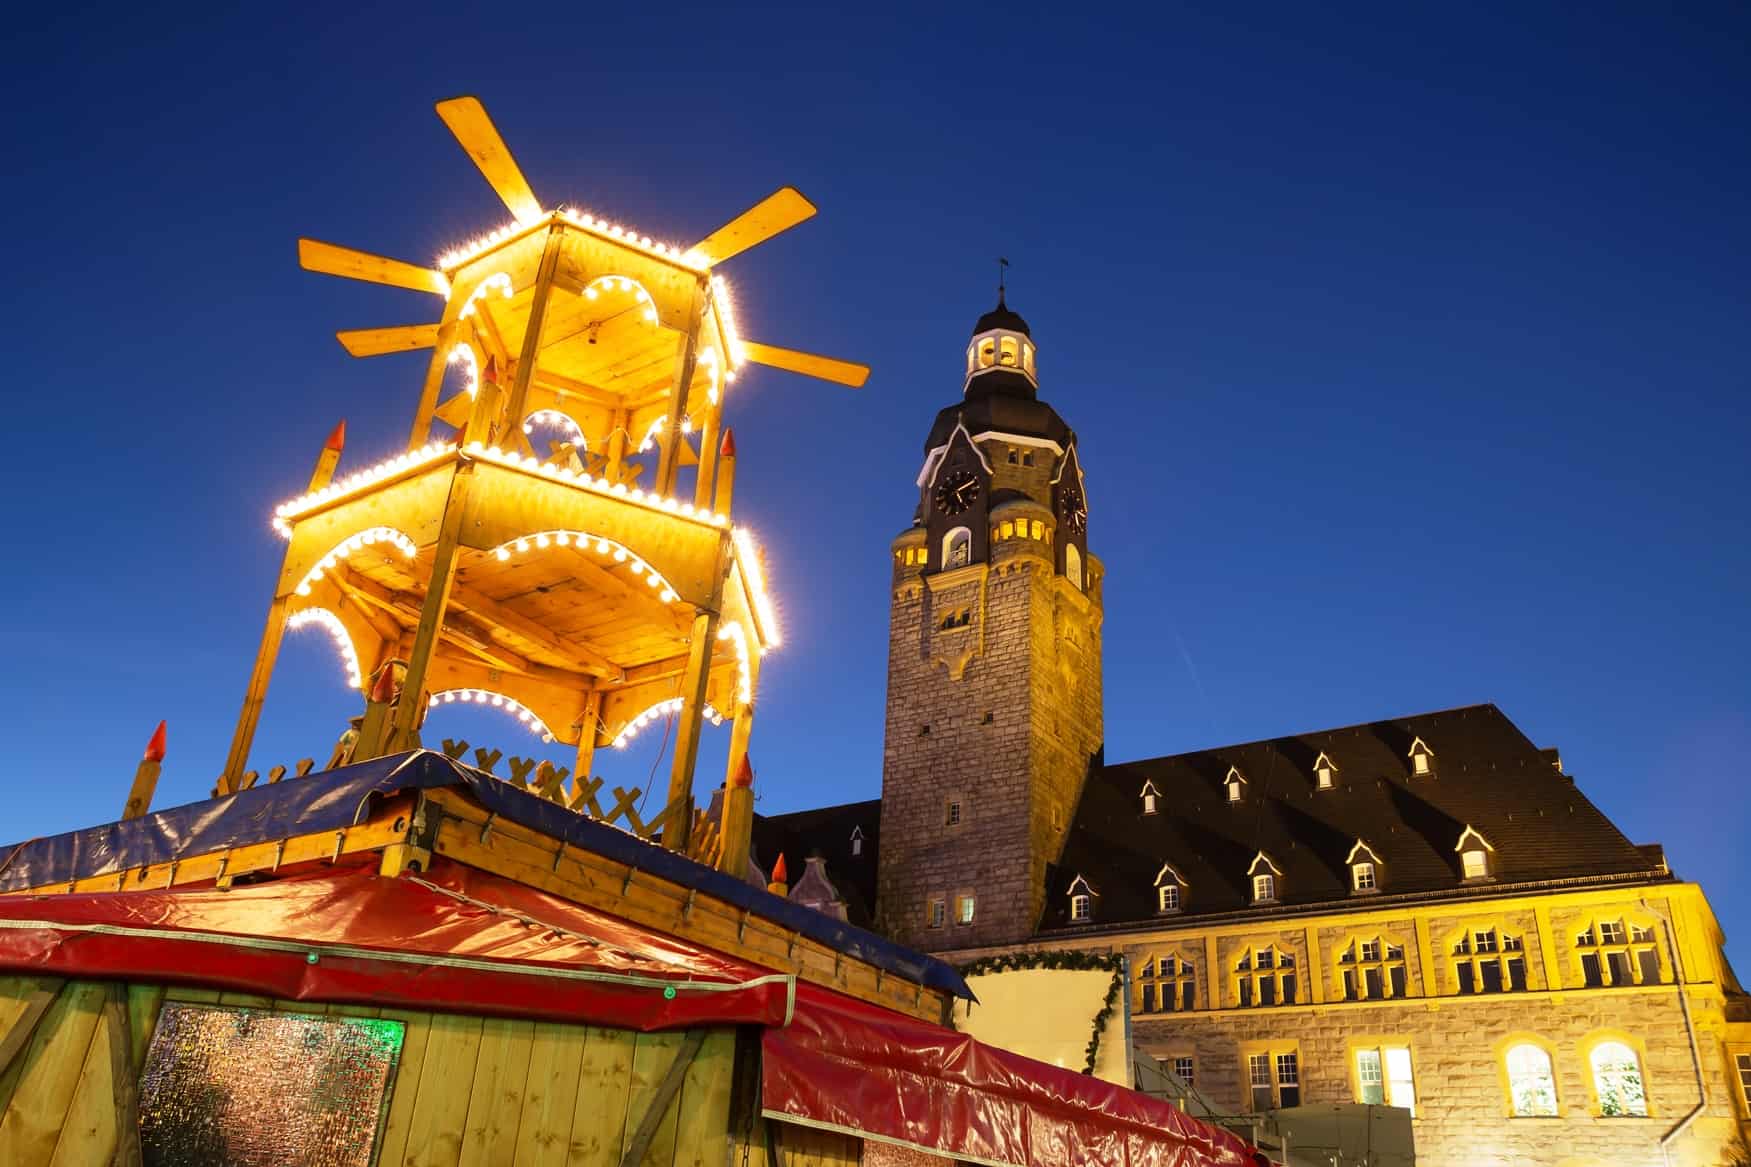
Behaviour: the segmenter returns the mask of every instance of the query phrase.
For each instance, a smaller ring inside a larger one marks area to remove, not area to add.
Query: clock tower
[[[1000,296],[996,308],[979,319],[966,352],[963,398],[938,413],[925,444],[914,523],[893,542],[890,640],[879,862],[879,911],[884,928],[901,942],[929,951],[1018,942],[1032,933],[1040,917],[1047,865],[1057,859],[1088,768],[1101,747],[1101,566],[1087,552],[1088,502],[1075,434],[1038,394],[1037,350],[1028,325]]]

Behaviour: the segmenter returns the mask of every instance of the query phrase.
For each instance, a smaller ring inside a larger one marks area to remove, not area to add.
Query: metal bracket
[[[637,869],[633,867],[629,867],[622,884],[621,893],[622,896],[626,895],[632,885]]]
[[[479,836],[479,842],[487,845],[494,822],[498,816],[498,812],[490,812],[481,829]]]

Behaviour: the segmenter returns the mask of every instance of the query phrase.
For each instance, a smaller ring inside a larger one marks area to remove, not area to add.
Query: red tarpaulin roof
[[[980,1043],[965,1035],[831,992],[447,860],[436,859],[429,872],[382,878],[373,864],[332,867],[259,884],[130,892],[0,896],[0,972],[141,980],[202,986],[296,1000],[338,1002],[598,1024],[643,1031],[744,1023],[764,1025],[763,1107],[774,1118],[847,1131],[967,1161],[1011,1167],[1227,1167],[1252,1163],[1244,1141],[1146,1096]]]
[[[802,984],[792,1024],[764,1031],[762,1106],[769,1117],[855,1133],[959,1160],[1011,1167],[1250,1167],[1255,1161],[1252,1147],[1230,1132],[1190,1118],[1170,1104],[1110,1083],[979,1043],[973,1038]]]
[[[333,868],[256,885],[108,893],[0,897],[0,971],[133,979],[198,985],[296,1000],[358,1003],[599,1024],[645,1031],[734,1023],[785,1025],[793,1008],[795,980],[465,866],[437,858],[430,871],[391,879],[378,876],[374,865]]]

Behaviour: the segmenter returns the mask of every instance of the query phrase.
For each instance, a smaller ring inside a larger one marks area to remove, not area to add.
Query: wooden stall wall
[[[127,987],[130,1087],[140,1072],[160,1005],[166,1000],[278,1009],[286,1012],[389,1018],[406,1023],[406,1033],[376,1162],[387,1167],[619,1167],[682,1048],[697,1049],[653,1127],[638,1167],[726,1167],[735,1035],[730,1029],[654,1034],[587,1026],[284,1001],[199,990],[136,985]],[[10,1167],[81,1167],[110,1164],[116,1146],[116,1096],[106,1003],[120,1000],[110,983],[0,976],[0,1062],[10,1062],[0,1077],[0,1163]],[[52,994],[33,1031],[10,1059],[21,1025]]]

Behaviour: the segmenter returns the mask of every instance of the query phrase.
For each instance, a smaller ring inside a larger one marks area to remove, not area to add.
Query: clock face
[[[1061,495],[1061,503],[1066,521],[1071,529],[1081,534],[1086,528],[1087,511],[1086,504],[1077,488],[1072,486],[1066,488]]]
[[[946,475],[938,485],[934,498],[937,508],[946,515],[957,515],[967,510],[979,497],[981,486],[978,478],[969,470],[956,470]]]

